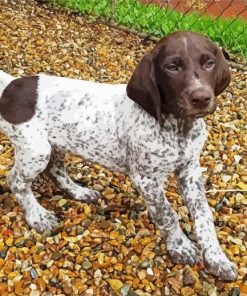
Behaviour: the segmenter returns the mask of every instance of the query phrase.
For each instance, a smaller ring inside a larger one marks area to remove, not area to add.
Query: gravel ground
[[[70,175],[78,182],[92,187],[102,192],[103,199],[96,205],[89,205],[67,199],[49,180],[42,176],[33,184],[33,188],[42,205],[49,209],[56,211],[61,219],[61,225],[52,233],[47,231],[42,234],[28,228],[26,223],[13,195],[5,190],[0,193],[0,295],[81,295],[85,296],[96,295],[102,296],[113,295],[133,296],[138,295],[211,295],[231,296],[247,295],[247,172],[246,168],[247,142],[246,127],[247,123],[246,86],[247,73],[245,65],[232,68],[232,82],[229,88],[219,99],[219,107],[215,114],[206,118],[209,134],[209,138],[201,158],[205,179],[208,200],[214,214],[215,224],[222,248],[238,267],[238,280],[234,283],[226,283],[219,281],[208,275],[198,266],[192,267],[173,264],[167,256],[165,244],[149,217],[143,202],[127,176],[110,171],[71,155],[66,156]],[[138,37],[99,23],[91,23],[88,18],[47,9],[30,0],[21,0],[17,6],[14,2],[2,0],[0,4],[0,69],[17,76],[31,75],[40,72],[111,83],[127,82],[137,63],[143,55],[153,47],[153,42],[143,42]],[[173,206],[178,212],[181,218],[181,225],[186,234],[193,240],[192,225],[187,209],[177,191],[175,182],[171,176],[168,195]],[[13,150],[8,139],[0,133],[0,183],[6,190],[5,177],[13,164]]]

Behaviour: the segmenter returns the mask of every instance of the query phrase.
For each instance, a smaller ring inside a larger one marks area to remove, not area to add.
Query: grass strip
[[[202,15],[196,12],[186,13],[175,11],[168,7],[161,8],[153,4],[145,5],[138,1],[134,0],[117,0],[114,14],[115,22],[119,24],[136,30],[142,32],[159,37],[163,36],[173,31],[180,30],[191,30],[203,33],[210,37],[214,41],[234,53],[240,53],[247,57],[247,22],[240,18],[226,19],[223,17],[213,17]],[[61,6],[67,9],[85,14],[89,14],[93,18],[103,17],[104,19],[109,20],[111,13],[110,9],[111,5],[110,0],[53,0],[48,0],[54,4]]]

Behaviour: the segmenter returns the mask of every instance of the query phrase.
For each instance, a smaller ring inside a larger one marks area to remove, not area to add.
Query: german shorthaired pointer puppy
[[[57,223],[57,218],[38,203],[31,189],[31,184],[38,174],[45,171],[56,181],[58,185],[75,199],[85,202],[91,202],[99,198],[99,193],[93,190],[81,187],[73,182],[67,174],[63,162],[64,152],[70,152],[114,170],[129,174],[143,196],[151,217],[166,239],[169,254],[174,262],[194,265],[198,260],[199,249],[185,235],[180,228],[178,216],[172,208],[165,196],[164,183],[170,173],[175,172],[183,198],[194,220],[197,243],[208,271],[224,280],[234,280],[236,276],[235,268],[222,251],[215,232],[212,214],[206,200],[200,166],[199,159],[206,137],[205,125],[202,118],[216,109],[215,96],[219,95],[230,83],[230,72],[226,61],[220,49],[207,38],[197,33],[183,31],[174,33],[160,40],[152,51],[143,57],[127,85],[118,85],[104,84],[44,75],[15,79],[2,73],[2,83],[7,87],[2,90],[0,102],[1,127],[15,146],[15,164],[8,176],[9,184],[24,212],[27,223],[39,231],[53,228]]]

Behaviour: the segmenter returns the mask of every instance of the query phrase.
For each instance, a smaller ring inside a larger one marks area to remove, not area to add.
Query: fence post
[[[116,0],[111,0],[111,7],[110,18],[110,22],[113,23],[114,23],[115,19],[115,14]]]

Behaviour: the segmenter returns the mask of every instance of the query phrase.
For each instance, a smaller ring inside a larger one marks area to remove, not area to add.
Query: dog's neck
[[[185,118],[177,117],[173,114],[172,113],[166,114],[168,113],[163,113],[161,114],[162,118],[163,123],[164,121],[164,126],[166,122],[170,124],[171,122],[172,124],[173,128],[177,130],[178,134],[184,137],[185,138],[187,138],[190,131],[191,131],[196,120],[197,119]]]

